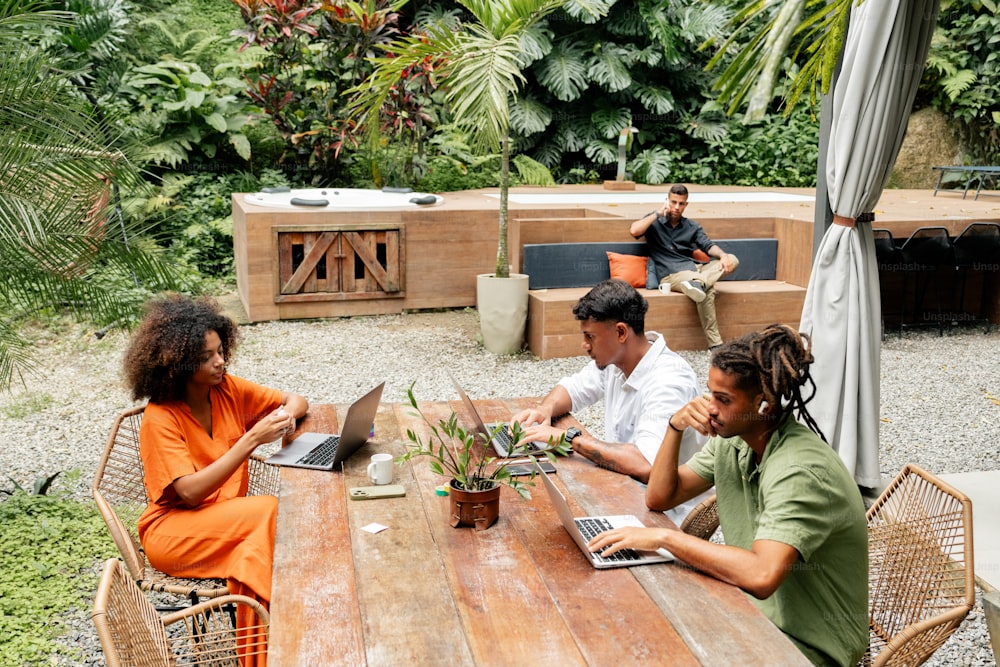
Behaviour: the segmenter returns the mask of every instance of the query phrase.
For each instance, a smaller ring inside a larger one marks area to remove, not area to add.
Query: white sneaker
[[[683,294],[687,296],[696,303],[702,303],[706,298],[706,292],[703,283],[695,280],[688,280],[680,283],[680,287]]]

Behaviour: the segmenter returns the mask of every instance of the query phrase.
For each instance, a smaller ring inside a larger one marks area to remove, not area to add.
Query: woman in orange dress
[[[270,599],[277,499],[273,496],[248,496],[248,458],[259,445],[272,442],[295,430],[296,420],[306,414],[308,403],[303,396],[268,388],[226,373],[226,367],[240,339],[236,323],[221,313],[215,301],[174,295],[152,301],[124,356],[125,377],[135,400],[148,399],[139,434],[146,492],[151,501],[138,522],[139,537],[150,563],[165,574],[194,578],[226,578],[229,592],[254,597],[266,607]],[[251,618],[236,619],[244,627],[253,622]],[[259,656],[254,664],[263,665],[265,656]]]

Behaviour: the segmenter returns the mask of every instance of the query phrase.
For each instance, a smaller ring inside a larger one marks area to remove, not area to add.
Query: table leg
[[[933,196],[935,196],[940,188],[943,178],[945,174],[945,170],[941,169],[939,172],[939,177],[935,186]]]

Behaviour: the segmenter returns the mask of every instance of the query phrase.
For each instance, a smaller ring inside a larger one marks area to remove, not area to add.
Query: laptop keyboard
[[[336,455],[340,440],[340,435],[333,435],[326,439],[297,461],[298,464],[313,465],[323,465],[327,466],[331,465]]]
[[[492,443],[499,456],[506,457],[509,455],[515,444],[512,434],[509,428],[505,424],[502,428],[498,428],[499,424],[493,424],[486,427],[493,433],[493,429],[497,429],[493,437]],[[529,454],[531,452],[539,451],[538,443],[533,442],[528,442],[526,448]]]
[[[575,518],[574,520],[581,533],[588,542],[596,536],[613,528],[611,524],[605,519],[598,517],[587,517],[583,518]],[[605,557],[599,553],[595,552],[592,555],[602,562],[627,562],[640,560],[641,556],[635,551],[631,549],[624,549]]]

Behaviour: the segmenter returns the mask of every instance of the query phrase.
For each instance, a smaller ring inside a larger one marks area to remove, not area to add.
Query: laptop
[[[589,540],[601,533],[614,528],[629,526],[644,527],[635,515],[616,515],[596,517],[574,517],[566,499],[555,484],[539,467],[539,474],[536,478],[540,477],[565,528],[593,566],[598,569],[605,569],[674,561],[674,556],[664,549],[651,552],[624,549],[605,558],[598,553],[591,552],[587,546]]]
[[[498,456],[505,458],[510,457],[515,444],[509,425],[501,422],[486,424],[477,410],[474,404],[452,374],[448,372],[450,379],[475,423],[476,429],[482,436],[484,440],[492,444]],[[521,453],[531,454],[547,447],[547,443],[539,442],[528,442],[527,451]]]
[[[364,445],[369,439],[384,386],[383,382],[350,405],[340,434],[327,434],[310,432],[302,433],[290,443],[268,458],[265,462],[274,465],[306,468],[322,470],[333,470],[339,464]]]

